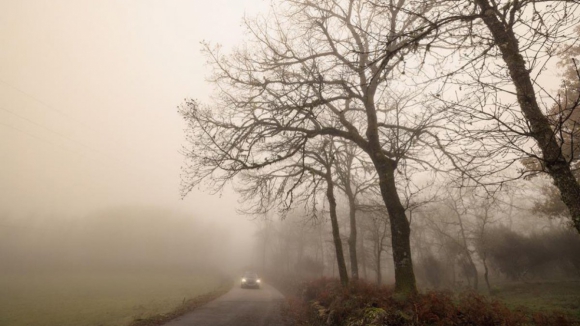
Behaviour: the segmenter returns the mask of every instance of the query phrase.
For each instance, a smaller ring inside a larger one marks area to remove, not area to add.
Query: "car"
[[[257,273],[253,272],[245,272],[241,280],[241,288],[260,288],[261,280],[258,278]]]

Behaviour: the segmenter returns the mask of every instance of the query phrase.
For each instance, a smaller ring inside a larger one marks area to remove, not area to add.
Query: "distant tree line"
[[[2,227],[0,239],[0,272],[24,273],[51,272],[155,272],[159,271],[178,272],[210,271],[229,273],[225,268],[236,264],[227,260],[231,257],[228,244],[228,234],[225,228],[217,227],[194,217],[159,208],[147,207],[116,207],[95,212],[82,216],[67,217],[53,216],[35,216],[15,218],[9,214],[0,214],[0,223]]]

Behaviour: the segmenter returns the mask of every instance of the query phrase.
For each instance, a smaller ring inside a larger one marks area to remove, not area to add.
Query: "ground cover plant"
[[[523,306],[531,310],[545,312],[556,310],[561,311],[570,315],[575,319],[580,320],[580,281],[576,280],[567,280],[565,281],[548,281],[526,282],[507,284],[499,284],[495,289],[495,297],[500,300],[506,303],[507,307],[514,308]]]
[[[446,292],[428,292],[405,298],[394,293],[393,289],[385,286],[377,286],[361,281],[354,282],[344,289],[337,280],[323,278],[305,284],[299,297],[289,299],[285,310],[285,314],[290,324],[295,325],[467,325],[560,325],[578,325],[579,321],[572,316],[559,311],[546,312],[534,311],[523,308],[511,308],[500,300],[472,292],[457,294]]]
[[[157,272],[156,273],[103,273],[45,274],[27,275],[6,274],[0,275],[0,326],[55,326],[68,325],[83,326],[87,325],[114,326],[127,325],[136,319],[145,319],[152,316],[172,312],[189,299],[214,291],[222,285],[222,279],[216,276],[206,274]]]

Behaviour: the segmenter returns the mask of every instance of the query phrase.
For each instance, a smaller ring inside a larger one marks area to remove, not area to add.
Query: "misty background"
[[[40,271],[93,270],[105,267],[130,271],[146,269],[213,269],[233,276],[242,269],[277,267],[277,275],[336,275],[325,215],[318,221],[306,221],[306,214],[298,209],[285,223],[254,220],[237,213],[236,208],[243,205],[230,188],[213,195],[196,188],[182,200],[179,190],[185,124],[176,109],[187,97],[209,102],[215,87],[205,79],[210,73],[200,42],[206,40],[222,45],[224,53],[240,45],[245,36],[241,22],[244,15],[253,16],[268,10],[269,1],[254,0],[222,1],[3,1],[0,6],[0,270],[15,273]],[[383,271],[382,280],[392,279],[388,243],[371,251],[377,242],[388,238],[388,232],[373,234],[387,225],[380,218],[364,217],[369,222],[361,232],[365,277],[374,280]],[[506,216],[506,210],[498,211],[500,223],[530,234],[562,223],[530,215],[543,183],[522,181],[519,187],[529,191],[516,197],[519,216]],[[422,230],[437,229],[427,218],[450,215],[441,207],[427,207],[417,213],[416,239],[441,238],[441,234],[424,235]],[[542,83],[555,90],[561,73],[554,64],[543,76]],[[433,249],[417,240],[418,255],[431,259]],[[339,206],[341,218],[345,220],[347,208]],[[443,224],[442,229],[456,231]]]
[[[231,191],[213,195],[197,190],[182,200],[179,192],[181,153],[184,125],[176,109],[186,96],[208,100],[211,87],[205,81],[205,61],[200,52],[199,42],[207,38],[231,47],[242,34],[240,20],[244,13],[253,13],[265,4],[261,1],[223,1],[4,1],[0,3],[0,234],[1,269],[5,271],[33,271],[39,268],[93,268],[101,263],[139,268],[153,264],[167,267],[182,264],[191,268],[210,257],[219,257],[225,270],[245,267],[251,258],[256,223],[236,213],[237,198]],[[221,244],[218,249],[209,249],[216,240]]]

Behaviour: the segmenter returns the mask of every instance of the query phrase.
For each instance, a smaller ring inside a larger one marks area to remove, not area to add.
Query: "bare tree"
[[[382,284],[383,280],[383,276],[382,272],[383,268],[382,264],[383,254],[387,252],[390,248],[389,241],[391,236],[390,232],[388,214],[385,207],[375,206],[373,207],[365,207],[362,212],[363,219],[362,228],[365,230],[366,238],[362,240],[368,240],[371,244],[372,267],[375,272],[377,284]]]
[[[533,79],[530,74],[530,70],[534,66],[527,65],[523,55],[525,51],[521,47],[529,44],[520,44],[521,40],[531,37],[533,41],[558,42],[558,38],[562,37],[570,23],[578,23],[578,18],[574,16],[579,3],[572,1],[552,1],[553,8],[538,9],[533,1],[523,1],[507,2],[500,8],[497,3],[492,3],[487,0],[477,0],[476,3],[479,8],[483,20],[500,51],[516,91],[518,103],[529,126],[529,135],[535,139],[542,153],[542,158],[546,171],[553,179],[561,194],[563,201],[570,211],[575,228],[580,232],[580,185],[573,176],[570,166],[570,162],[563,153],[557,130],[552,129],[549,119],[543,114],[538,103]],[[523,35],[519,34],[517,28],[525,24],[530,26],[527,33]],[[531,17],[524,16],[526,11],[531,11]],[[525,6],[530,6],[530,10],[526,10]],[[543,33],[546,37],[537,37]]]
[[[376,173],[373,168],[369,169],[368,163],[358,159],[362,151],[351,143],[342,141],[337,143],[336,156],[334,162],[337,179],[336,183],[337,187],[343,191],[348,199],[350,232],[348,241],[351,267],[351,275],[353,279],[359,279],[359,274],[357,251],[357,223],[358,197],[370,188],[376,185]]]
[[[498,206],[494,199],[495,198],[484,198],[476,207],[477,211],[475,213],[476,221],[477,225],[476,228],[475,247],[484,268],[484,279],[489,293],[492,293],[492,291],[489,279],[489,268],[488,264],[489,246],[487,233],[490,225],[494,222],[493,210],[494,206]]]
[[[469,285],[473,278],[473,289],[478,290],[478,272],[473,258],[472,241],[472,228],[467,225],[467,221],[468,208],[465,203],[465,199],[461,189],[458,194],[448,191],[443,201],[439,203],[439,211],[428,218],[429,224],[434,231],[445,239],[448,244],[460,249],[461,265],[463,273]]]
[[[276,174],[278,164],[303,152],[314,139],[330,135],[351,142],[365,152],[377,173],[382,199],[389,214],[397,292],[412,293],[416,291],[409,238],[410,229],[395,181],[397,173],[413,163],[431,170],[442,158],[441,151],[444,147],[432,127],[442,124],[435,107],[420,105],[422,99],[407,99],[407,105],[400,105],[395,76],[400,76],[412,68],[403,68],[406,58],[415,56],[416,40],[426,37],[436,28],[419,14],[429,12],[434,4],[411,2],[414,10],[412,14],[402,9],[405,1],[382,8],[356,0],[330,1],[287,0],[280,3],[279,10],[268,19],[246,22],[252,39],[230,56],[222,56],[219,48],[206,47],[210,63],[214,68],[214,82],[219,86],[220,96],[212,108],[204,107],[193,101],[187,101],[180,111],[188,123],[190,147],[185,149],[186,161],[182,189],[184,194],[206,181],[217,190],[243,171],[260,171],[261,175]],[[303,173],[296,171],[295,181],[302,182]],[[390,40],[385,50],[384,37]]]
[[[332,142],[324,142],[324,150],[315,152],[308,152],[307,155],[320,164],[320,168],[304,165],[303,168],[314,175],[316,175],[324,180],[326,185],[326,196],[329,206],[329,211],[332,229],[333,239],[336,253],[339,275],[341,282],[344,286],[348,284],[349,280],[346,267],[343,251],[339,228],[337,212],[336,208],[337,206],[334,188],[333,171],[333,161],[336,159]]]
[[[278,164],[275,170],[271,170],[267,173],[262,173],[255,171],[247,171],[241,175],[241,184],[236,188],[247,202],[254,203],[247,212],[258,213],[276,206],[280,208],[279,212],[282,216],[293,208],[293,203],[306,203],[305,211],[315,215],[319,209],[317,199],[323,188],[328,205],[335,253],[340,279],[343,285],[347,285],[349,281],[344,256],[339,227],[333,168],[336,155],[336,149],[331,137],[322,138],[317,142],[309,142],[310,148],[303,147],[299,155]]]
[[[570,165],[573,174],[577,181],[580,181],[580,74],[577,57],[580,55],[580,45],[577,44],[562,51],[559,66],[564,68],[563,80],[555,102],[546,114],[561,143],[562,153]],[[543,185],[542,190],[543,198],[536,203],[535,209],[543,213],[550,218],[565,216],[569,219],[570,211],[563,201],[560,192],[554,185]],[[527,158],[522,160],[526,168],[534,172],[543,172],[543,161],[533,158]],[[576,32],[580,37],[580,28],[576,28]]]
[[[314,221],[308,218],[308,213],[298,208],[288,213],[284,219],[269,220],[257,234],[261,239],[266,231],[268,237],[267,250],[261,253],[261,248],[257,248],[258,257],[256,257],[255,264],[259,265],[262,258],[260,254],[265,254],[268,264],[261,270],[263,274],[283,287],[290,286],[295,286],[296,282],[313,277],[319,277],[323,272],[325,260],[321,251],[320,245],[322,241],[321,234],[325,232],[328,224],[323,221]],[[262,243],[257,243],[258,247],[262,247]]]
[[[467,152],[472,158],[461,162],[463,167],[487,160],[490,166],[482,165],[481,173],[485,176],[493,175],[516,163],[523,156],[534,158],[540,162],[541,170],[550,175],[560,192],[562,200],[570,212],[572,223],[580,233],[580,185],[574,177],[571,156],[566,153],[567,134],[578,107],[573,105],[561,110],[556,119],[550,119],[549,109],[558,99],[541,85],[539,79],[551,59],[555,58],[559,49],[569,43],[575,43],[578,37],[572,31],[580,21],[578,1],[557,0],[551,1],[517,0],[476,0],[472,1],[446,1],[439,8],[444,8],[435,24],[448,17],[466,17],[439,31],[437,39],[427,44],[441,51],[428,53],[426,62],[433,62],[441,73],[437,78],[446,86],[441,86],[441,101],[457,109],[449,118],[450,125],[466,131],[463,136],[470,141]],[[469,175],[470,179],[482,181],[473,175]],[[520,176],[511,175],[508,179]]]

